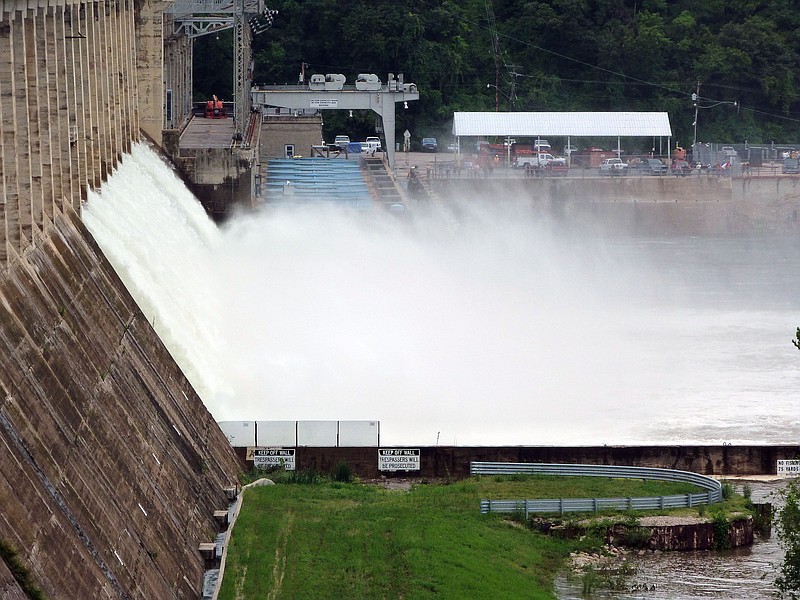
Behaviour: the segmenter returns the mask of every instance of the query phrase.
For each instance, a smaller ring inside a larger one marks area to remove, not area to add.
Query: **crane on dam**
[[[252,37],[265,32],[272,26],[273,20],[279,11],[267,8],[262,0],[175,0],[165,12],[170,13],[173,20],[173,33],[186,36],[192,40],[205,35],[215,34],[228,29],[233,29],[234,70],[233,79],[234,107],[234,143],[242,142],[250,107],[250,91],[252,79]]]

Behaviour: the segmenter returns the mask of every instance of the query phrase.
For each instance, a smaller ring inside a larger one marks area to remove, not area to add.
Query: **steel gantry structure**
[[[402,73],[396,76],[390,72],[386,82],[381,82],[376,74],[359,74],[354,85],[345,85],[345,75],[337,74],[320,74],[312,75],[308,84],[304,81],[298,85],[260,86],[252,90],[252,105],[263,113],[270,107],[275,107],[314,112],[325,110],[371,110],[380,116],[386,143],[385,151],[389,167],[395,169],[395,146],[396,104],[402,103],[406,109],[409,101],[419,100],[419,93],[416,84],[404,82]]]
[[[265,8],[263,0],[175,0],[165,12],[171,15],[173,22],[173,34],[184,35],[192,39],[233,28],[234,64],[233,84],[234,104],[234,142],[242,141],[250,107],[250,90],[252,79],[252,36],[262,33],[271,27],[273,19],[278,11]]]

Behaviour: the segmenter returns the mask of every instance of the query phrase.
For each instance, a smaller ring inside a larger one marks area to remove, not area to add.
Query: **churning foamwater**
[[[796,443],[799,419],[792,400],[800,382],[800,356],[790,343],[800,322],[800,245],[796,239],[575,238],[508,204],[461,212],[457,228],[418,214],[410,223],[384,213],[358,214],[332,207],[281,208],[239,215],[218,229],[172,171],[147,146],[137,144],[99,192],[90,194],[82,214],[93,235],[213,415],[219,420],[380,420],[383,444],[535,445],[673,443]]]

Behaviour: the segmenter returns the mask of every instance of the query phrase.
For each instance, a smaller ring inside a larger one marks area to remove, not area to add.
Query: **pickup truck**
[[[625,175],[627,172],[628,164],[623,161],[619,158],[609,158],[601,161],[599,168],[601,175]]]
[[[542,168],[547,166],[551,163],[558,163],[557,159],[552,154],[543,152],[526,154],[520,152],[514,156],[515,166],[519,168]]]

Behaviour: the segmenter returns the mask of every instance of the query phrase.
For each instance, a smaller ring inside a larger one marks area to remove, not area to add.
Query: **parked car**
[[[429,152],[437,152],[438,147],[436,138],[429,137],[427,138],[423,138],[421,144],[422,151]]]
[[[370,149],[374,148],[377,151],[381,151],[382,147],[380,138],[376,136],[368,136],[365,140]]]
[[[335,135],[334,145],[341,149],[345,150],[350,142],[349,136],[343,135]]]
[[[785,174],[800,174],[800,159],[794,158],[788,158],[784,159],[782,171]]]
[[[629,165],[619,158],[609,158],[603,160],[600,164],[599,170],[601,175],[624,175],[627,171]]]
[[[658,175],[663,175],[668,173],[668,166],[658,159],[651,158],[642,160],[638,165],[637,169],[641,174]]]

